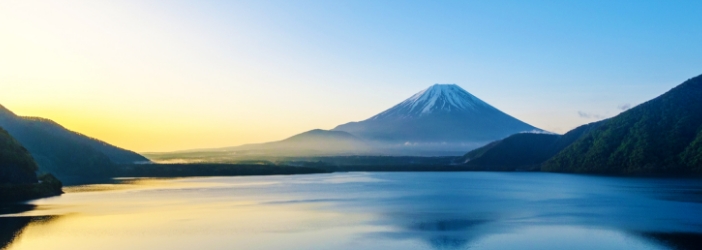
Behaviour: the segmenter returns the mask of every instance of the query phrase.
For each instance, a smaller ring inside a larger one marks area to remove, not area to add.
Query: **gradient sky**
[[[22,1],[5,0],[0,2],[0,103],[20,115],[50,118],[70,129],[139,152],[219,147],[277,140],[314,128],[330,129],[345,122],[363,120],[386,109],[434,83],[454,83],[505,112],[542,129],[562,133],[581,124],[616,115],[628,105],[636,105],[657,96],[689,78],[702,73],[702,1],[357,1],[164,1]]]

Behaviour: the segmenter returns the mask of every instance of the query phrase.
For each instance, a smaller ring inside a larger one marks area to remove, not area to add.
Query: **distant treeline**
[[[236,164],[202,163],[156,164],[142,164],[120,165],[113,174],[116,177],[187,177],[210,176],[240,176],[263,175],[281,175],[304,174],[356,171],[381,172],[420,171],[463,171],[480,170],[471,166],[452,164],[453,157],[324,157],[324,159],[298,159],[291,161],[263,164]]]
[[[426,157],[404,156],[329,156],[327,157],[302,157],[290,158],[283,160],[279,160],[274,163],[278,165],[301,166],[321,169],[332,172],[358,171],[379,172],[421,171],[423,172],[434,171],[464,171],[477,170],[471,166],[467,166],[457,163],[457,157]]]
[[[341,166],[321,165],[316,167],[331,172],[363,171],[368,172],[442,172],[465,171],[475,171],[480,170],[470,166],[460,165],[442,165],[438,164],[434,165],[426,164],[420,165],[345,165]]]
[[[306,163],[316,162],[320,164],[327,165],[352,166],[363,166],[370,165],[374,166],[383,165],[450,165],[454,163],[457,157],[431,157],[409,156],[325,156],[323,157],[298,157],[282,158],[274,162],[281,164],[294,164],[299,162]]]
[[[195,163],[191,164],[143,164],[119,165],[114,174],[117,177],[186,177],[219,176],[239,176],[262,175],[281,175],[304,174],[327,173],[327,171],[317,168],[268,165],[252,165],[230,164],[218,164]]]

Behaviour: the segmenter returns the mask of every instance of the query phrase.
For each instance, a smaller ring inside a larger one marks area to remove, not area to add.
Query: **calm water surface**
[[[684,179],[618,178],[538,173],[345,173],[287,176],[192,178],[182,179],[138,179],[119,184],[67,187],[67,193],[59,197],[34,201],[25,207],[2,208],[0,222],[0,249],[18,250],[55,249],[121,249],[142,250],[165,249],[696,249],[702,242],[702,179]]]

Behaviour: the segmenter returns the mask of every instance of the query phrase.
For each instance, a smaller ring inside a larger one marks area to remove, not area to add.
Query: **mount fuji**
[[[458,156],[493,141],[521,132],[544,132],[509,115],[493,107],[454,84],[435,84],[389,109],[363,121],[346,123],[331,130],[314,129],[280,141],[217,149],[213,152],[240,157],[281,156],[324,156],[369,155],[420,156]],[[187,152],[200,152],[198,149]]]
[[[378,114],[364,121],[347,123],[336,127],[331,131],[342,131],[364,139],[379,147],[392,151],[416,152],[422,154],[447,154],[451,151],[459,152],[476,148],[494,140],[504,138],[515,133],[526,132],[545,132],[521,121],[499,110],[476,97],[455,84],[435,84],[389,109]]]

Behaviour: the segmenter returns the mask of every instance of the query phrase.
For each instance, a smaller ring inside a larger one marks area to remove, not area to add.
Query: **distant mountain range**
[[[470,152],[462,158],[463,162],[474,169],[495,170],[540,170],[544,171],[627,175],[648,174],[677,174],[702,173],[702,76],[698,76],[687,81],[658,97],[628,110],[612,118],[579,127],[561,136],[555,135],[517,134]]]
[[[363,121],[346,123],[331,130],[312,130],[281,141],[219,149],[212,151],[225,151],[242,156],[266,155],[273,156],[357,155],[388,155],[433,156],[460,155],[468,150],[476,148],[496,139],[500,139],[516,133],[525,132],[542,132],[544,131],[525,123],[493,107],[454,84],[436,84],[423,90],[391,108]]]
[[[85,177],[93,177],[108,176],[113,169],[113,164],[128,164],[136,162],[148,162],[149,160],[142,156],[131,151],[119,148],[109,144],[66,129],[60,125],[48,119],[18,116],[4,107],[0,105],[0,127],[2,127],[28,150],[38,165],[39,172],[48,172],[60,177],[78,176]]]
[[[253,155],[291,155],[295,156],[312,155],[344,155],[350,152],[357,153],[368,152],[372,152],[370,148],[371,146],[368,142],[349,133],[341,131],[334,131],[315,129],[291,137],[280,141],[257,144],[251,144],[221,149],[225,151],[235,151],[240,154]]]

